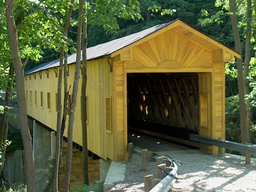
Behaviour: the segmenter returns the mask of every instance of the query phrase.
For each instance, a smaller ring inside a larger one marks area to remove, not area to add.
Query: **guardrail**
[[[153,175],[151,175],[145,176],[145,191],[148,192],[169,192],[173,184],[177,179],[178,174],[177,176],[178,167],[176,163],[177,162],[181,164],[181,162],[173,159],[168,155],[157,158],[161,161],[162,158],[164,158],[165,162],[164,164],[160,164],[158,165],[158,169],[157,178],[162,178],[162,180],[160,179],[153,179]],[[167,166],[168,164],[168,168]]]
[[[217,146],[220,148],[224,148],[229,149],[235,151],[241,152],[243,153],[252,154],[256,155],[256,146],[234,142],[229,141],[225,140],[211,138],[194,134],[190,134],[190,140],[194,141],[211,145]],[[249,158],[246,155],[246,162],[249,163],[247,158]]]

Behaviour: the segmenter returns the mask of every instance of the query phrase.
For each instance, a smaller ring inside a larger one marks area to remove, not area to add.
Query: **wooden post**
[[[164,163],[157,166],[158,169],[157,170],[157,176],[156,177],[161,179],[164,178],[165,174],[162,170],[166,170],[166,164]]]
[[[139,169],[143,170],[146,170],[147,164],[147,152],[148,150],[147,149],[143,149],[142,151],[141,158],[142,156],[141,168]]]
[[[153,158],[153,152],[152,151],[148,151],[147,156],[147,162],[152,162]]]
[[[165,163],[164,162],[164,157],[162,156],[160,157],[158,157],[156,161],[157,163],[157,165]]]
[[[222,156],[223,152],[222,153],[223,149],[222,147],[218,147],[218,155],[221,156]],[[217,139],[222,140],[222,138],[220,137]]]
[[[145,192],[149,192],[153,187],[153,174],[151,174],[144,177],[144,188]]]
[[[164,158],[165,157],[161,156],[157,158],[156,161],[157,166],[156,168],[156,172],[157,174],[159,167],[158,169],[158,165],[165,163],[164,162]]]
[[[173,169],[173,167],[168,167],[167,165],[166,169],[166,173],[167,171],[168,173],[172,171]]]
[[[133,147],[133,143],[129,143],[128,146],[128,162],[131,162],[132,160]]]

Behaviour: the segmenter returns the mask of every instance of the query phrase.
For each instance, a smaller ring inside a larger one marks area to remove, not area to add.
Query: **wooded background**
[[[0,106],[0,112],[5,115],[1,125],[0,140],[1,146],[0,163],[2,168],[5,149],[11,142],[6,142],[9,114],[8,102],[17,90],[20,110],[21,128],[25,152],[29,149],[27,154],[32,160],[31,139],[26,120],[26,105],[24,89],[24,72],[40,64],[60,57],[61,50],[70,54],[77,51],[82,38],[78,39],[79,19],[83,16],[85,25],[88,29],[88,38],[83,36],[85,44],[89,47],[121,37],[142,30],[160,23],[168,22],[178,18],[200,31],[241,54],[242,58],[226,64],[226,139],[232,141],[256,144],[256,110],[256,102],[255,98],[256,90],[255,30],[256,26],[256,0],[182,0],[118,0],[93,0],[89,2],[84,1],[56,0],[7,0],[0,2],[0,70],[1,77],[0,82],[0,90],[7,91],[5,106]],[[33,172],[28,172],[30,177],[28,191],[33,191]],[[78,12],[79,5],[85,12]],[[33,169],[32,162],[27,164]]]

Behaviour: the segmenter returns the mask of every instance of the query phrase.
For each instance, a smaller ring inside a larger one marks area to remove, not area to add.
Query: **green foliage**
[[[26,185],[22,184],[21,185],[13,184],[12,185],[8,184],[8,182],[2,179],[1,178],[0,185],[1,192],[26,192],[27,190],[27,189]]]
[[[104,30],[108,32],[112,30],[118,30],[119,26],[117,20],[119,18],[136,20],[137,19],[141,19],[139,4],[140,3],[136,0],[128,0],[130,1],[124,0],[97,0],[96,3],[92,3],[88,5],[88,24],[100,26],[103,26]]]
[[[4,157],[3,150],[4,150],[9,146],[11,145],[12,141],[7,140],[3,143],[2,144],[0,150],[0,165],[2,166],[4,162]]]
[[[198,23],[203,27],[202,30],[203,32],[220,42],[231,48],[234,47],[234,43],[231,24],[230,19],[229,5],[228,1],[224,0],[217,0],[214,5],[213,1],[213,6],[205,7],[200,11],[201,16],[198,19]]]
[[[6,150],[7,152],[11,152],[17,150],[23,150],[23,143],[21,133],[19,130],[12,130],[14,131],[9,131],[7,138],[10,142],[11,140],[11,145],[8,146]]]
[[[4,108],[1,104],[0,107],[0,115],[4,113]]]
[[[240,138],[241,132],[241,130],[239,124],[240,124],[239,115],[239,99],[238,95],[234,95],[236,96],[231,96],[226,98],[226,140],[238,142],[241,142],[241,136]]]
[[[72,189],[71,192],[83,192],[87,191],[94,192],[101,192],[103,189],[103,182],[98,182],[100,183],[95,183],[91,185],[84,185],[80,187],[79,187],[76,189]]]

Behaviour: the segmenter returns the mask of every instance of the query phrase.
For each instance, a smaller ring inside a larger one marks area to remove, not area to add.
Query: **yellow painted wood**
[[[127,74],[132,73],[198,73],[198,79],[200,112],[199,116],[200,120],[199,134],[205,136],[216,138],[225,138],[225,77],[224,62],[232,61],[234,56],[240,57],[240,55],[190,27],[179,20],[166,27],[110,55],[110,58],[101,58],[89,61],[87,65],[87,107],[88,115],[87,119],[88,137],[88,149],[95,154],[105,159],[117,160],[123,160],[127,159],[127,84]],[[46,71],[39,72],[26,76],[26,95],[28,114],[51,129],[56,130],[56,119],[57,115],[56,104],[58,76],[58,71],[53,68]],[[78,93],[77,107],[74,125],[74,142],[82,146],[81,114],[80,112],[81,94],[81,89]],[[72,86],[75,70],[75,64],[70,64],[69,71],[68,84]],[[218,150],[214,147],[206,152],[214,153]],[[109,63],[110,59],[113,71],[111,72]],[[65,130],[65,136],[67,136],[67,130]]]
[[[137,65],[147,67],[155,67],[165,63],[162,67],[171,68],[177,68],[177,66],[184,67],[211,67],[212,61],[212,52],[211,52],[196,45],[187,39],[173,31],[170,30],[165,32],[165,33],[155,37],[133,48],[133,60]],[[177,63],[173,66],[166,66],[166,62],[171,62],[174,61]],[[171,43],[164,43],[169,42]]]
[[[106,133],[106,102],[106,98],[112,97],[113,81],[113,77],[109,70],[109,66],[106,59],[102,59],[88,62],[88,81],[87,85],[88,113],[88,147],[89,150],[105,159],[109,158],[114,159],[112,150],[113,146],[113,133]],[[36,79],[32,78],[31,79],[27,78],[26,84],[28,94],[28,101],[27,105],[28,111],[28,115],[34,118],[53,130],[56,130],[56,119],[57,115],[56,106],[56,97],[58,78],[55,73],[54,69],[49,69],[48,72],[42,72],[42,78],[40,78],[39,72],[35,73]],[[81,98],[81,90],[79,90],[74,125],[74,134],[73,139],[75,143],[82,145],[81,122],[80,104]],[[71,85],[71,92],[75,69],[75,65],[70,65],[69,68],[68,84]],[[35,91],[37,94],[37,106],[35,103]],[[30,102],[31,93],[32,91],[32,103]],[[43,98],[42,105],[41,107],[41,94]],[[66,128],[64,135],[67,136],[67,130]],[[112,114],[109,114],[109,119],[112,118]],[[47,103],[51,105],[48,109]],[[47,102],[47,95],[50,100]],[[105,135],[100,133],[105,133]],[[81,86],[81,79],[80,84]]]
[[[113,72],[114,74],[114,83],[113,88],[114,86],[114,91],[113,95],[114,95],[113,99],[114,107],[113,112],[114,110],[114,115],[115,123],[114,121],[115,139],[114,137],[115,145],[115,159],[118,160],[124,160],[127,156],[127,124],[125,127],[124,122],[126,122],[123,117],[125,117],[124,112],[124,89],[125,91],[124,84],[125,86],[124,79],[124,62],[114,62]]]
[[[118,55],[124,51],[131,48],[141,44],[148,41],[148,40],[153,38],[167,31],[171,30],[175,31],[181,35],[188,39],[195,44],[209,51],[217,50],[218,49],[222,49],[234,56],[238,58],[242,58],[240,54],[230,49],[211,38],[196,30],[191,27],[180,20],[178,20],[164,28],[136,42],[131,45],[119,50],[112,54],[111,53],[111,57],[117,56]]]
[[[125,61],[129,61],[132,60],[132,53],[131,49],[129,49],[121,53],[121,60]]]

